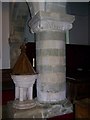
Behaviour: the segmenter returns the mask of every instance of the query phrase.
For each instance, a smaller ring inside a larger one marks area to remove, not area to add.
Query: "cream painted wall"
[[[8,41],[9,35],[9,3],[4,3],[6,2],[2,3],[2,69],[5,69],[10,68],[10,58],[9,45]]]

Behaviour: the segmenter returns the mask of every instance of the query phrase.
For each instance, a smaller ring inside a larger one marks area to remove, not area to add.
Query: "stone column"
[[[28,89],[28,99],[31,100],[32,100],[33,96],[33,86],[30,86]]]
[[[72,27],[72,23],[74,19],[74,16],[68,15],[65,13],[47,12],[43,11],[39,11],[32,19],[30,22],[30,26],[32,31],[36,33],[36,56],[37,68],[37,72],[39,73],[37,81],[37,98],[39,102],[43,102],[50,103],[58,102],[65,99],[66,97],[66,72],[65,53],[65,33],[66,31],[71,29]]]
[[[23,96],[23,92],[24,92],[22,87],[20,87],[19,90],[20,90],[19,101],[23,101],[24,97]]]
[[[19,87],[15,86],[15,100],[19,98],[19,93],[20,95],[19,91]]]
[[[45,31],[43,32],[37,33],[36,50],[37,66],[37,70],[39,73],[38,79],[37,82],[37,96],[39,101],[48,102],[54,102],[59,101],[65,99],[66,90],[65,83],[66,83],[65,80],[65,34],[63,32],[55,31]]]

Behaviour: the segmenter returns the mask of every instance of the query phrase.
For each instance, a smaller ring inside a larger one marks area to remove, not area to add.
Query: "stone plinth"
[[[61,101],[60,103],[54,104],[41,104],[35,100],[36,101],[34,101],[36,105],[30,109],[23,110],[15,109],[12,107],[13,102],[9,102],[8,105],[7,109],[8,113],[8,118],[48,118],[60,115],[68,114],[73,112],[72,104],[68,101],[66,100]]]

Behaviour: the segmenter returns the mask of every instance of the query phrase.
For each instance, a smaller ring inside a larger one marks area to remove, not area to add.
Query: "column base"
[[[32,108],[23,110],[19,109],[17,109],[13,108],[13,104],[12,104],[13,102],[12,101],[8,103],[7,108],[7,110],[8,114],[7,112],[8,117],[6,118],[32,118],[34,119],[37,118],[35,119],[40,118],[38,119],[43,118],[51,118],[57,116],[61,116],[60,118],[62,118],[62,116],[69,114],[73,113],[73,106],[70,101],[66,100],[68,99],[63,100],[58,103],[54,104],[49,104],[45,103],[47,104],[42,104],[37,101],[37,97],[35,100],[32,100],[35,102],[36,106],[32,107]]]
[[[65,100],[66,98],[66,91],[62,91],[57,93],[53,92],[55,93],[47,92],[43,92],[39,91],[38,93],[38,97],[37,98],[40,103],[57,103],[61,101],[61,100]]]
[[[18,109],[29,109],[35,107],[36,104],[35,103],[33,100],[28,100],[22,101],[16,100],[14,101],[13,102],[13,108]]]

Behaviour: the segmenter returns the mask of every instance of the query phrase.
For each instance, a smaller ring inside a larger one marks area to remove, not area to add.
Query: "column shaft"
[[[22,101],[23,101],[23,88],[20,88],[20,93],[19,100]]]
[[[15,86],[15,99],[18,99],[19,97],[19,87]]]
[[[64,32],[55,32],[51,31],[45,32],[46,31],[37,33],[36,49],[37,69],[37,70],[39,74],[37,82],[37,96],[39,101],[42,102],[57,102],[61,100],[65,99],[66,90],[65,79],[65,47],[65,36]]]
[[[23,100],[27,100],[27,89],[29,88],[23,88]]]
[[[31,100],[32,100],[32,97],[33,87],[34,86],[28,88],[28,99]]]

